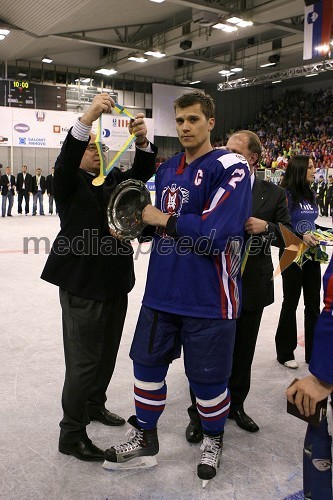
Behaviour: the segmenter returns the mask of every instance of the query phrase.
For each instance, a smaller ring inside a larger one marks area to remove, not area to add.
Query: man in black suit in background
[[[279,222],[291,230],[290,218],[284,189],[270,182],[258,179],[255,175],[254,169],[259,163],[261,156],[261,145],[259,137],[254,132],[243,130],[232,134],[225,147],[235,153],[242,154],[248,162],[251,170],[252,202],[252,216],[245,222],[245,232],[251,240],[250,251],[242,278],[242,307],[240,316],[237,320],[232,372],[229,382],[231,400],[229,418],[235,420],[238,426],[250,432],[255,432],[259,430],[258,425],[244,412],[244,403],[250,388],[251,369],[257,337],[264,308],[274,302],[273,267],[270,245],[284,247],[284,241],[278,226]],[[190,442],[199,442],[202,437],[201,424],[197,414],[195,402],[191,394],[192,404],[188,411],[190,418],[190,422],[186,430],[186,439]]]
[[[53,214],[54,194],[54,186],[53,188],[54,180],[54,167],[52,167],[51,172],[46,178],[46,188],[47,194],[49,198],[49,215],[51,215]]]
[[[32,176],[27,171],[28,167],[24,164],[22,167],[22,172],[18,173],[16,183],[16,188],[18,195],[18,214],[22,214],[22,204],[23,198],[25,201],[25,214],[27,215],[29,212],[29,203],[30,195],[32,192]]]
[[[12,217],[11,212],[13,206],[14,198],[15,177],[11,173],[11,167],[7,166],[5,174],[1,176],[1,183],[2,205],[2,217],[6,217],[6,206],[8,200],[8,204],[7,215],[8,217]]]
[[[46,188],[46,180],[42,173],[42,169],[37,167],[36,171],[36,175],[32,177],[32,181],[33,203],[33,211],[32,215],[35,216],[37,212],[37,201],[39,201],[39,205],[40,215],[44,216],[43,198]]]
[[[325,216],[327,216],[326,210],[325,201],[327,186],[323,175],[319,175],[319,180],[317,194],[317,203],[320,209],[320,215]]]

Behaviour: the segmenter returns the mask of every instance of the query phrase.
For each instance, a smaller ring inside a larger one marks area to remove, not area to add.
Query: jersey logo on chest
[[[181,187],[177,187],[175,183],[170,186],[165,187],[162,192],[161,201],[161,212],[168,213],[172,215],[179,215],[181,211],[183,203],[188,203],[189,199],[189,191],[186,189]]]

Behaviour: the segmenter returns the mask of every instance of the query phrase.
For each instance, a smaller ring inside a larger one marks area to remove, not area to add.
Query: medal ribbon
[[[135,134],[131,134],[124,144],[107,165],[104,154],[103,156],[101,137],[102,139],[102,116],[99,116],[98,124],[95,142],[98,152],[100,160],[100,172],[99,177],[103,182],[98,183],[98,185],[103,183],[105,178],[108,174],[114,167],[116,163],[123,155],[129,148],[136,138]],[[114,109],[119,115],[128,117],[131,119],[135,119],[134,115],[128,110],[124,107],[119,104],[115,103]]]

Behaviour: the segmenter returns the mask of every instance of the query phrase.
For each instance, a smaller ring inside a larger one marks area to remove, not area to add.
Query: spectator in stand
[[[253,125],[245,127],[257,131],[264,130],[266,135],[260,138],[265,151],[263,157],[266,153],[272,160],[282,151],[286,151],[286,155],[299,154],[308,154],[313,153],[315,160],[320,162],[324,168],[333,167],[333,143],[332,139],[333,129],[333,89],[329,88],[325,91],[321,90],[312,94],[307,93],[300,89],[287,91],[280,99],[271,102],[262,108],[258,114],[257,120]],[[285,109],[290,109],[291,113],[286,117]],[[231,135],[226,133],[227,138]]]

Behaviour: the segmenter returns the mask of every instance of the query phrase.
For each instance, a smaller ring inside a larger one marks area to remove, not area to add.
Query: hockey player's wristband
[[[175,216],[170,216],[167,222],[166,227],[166,234],[171,237],[176,238],[177,236],[177,217]]]

